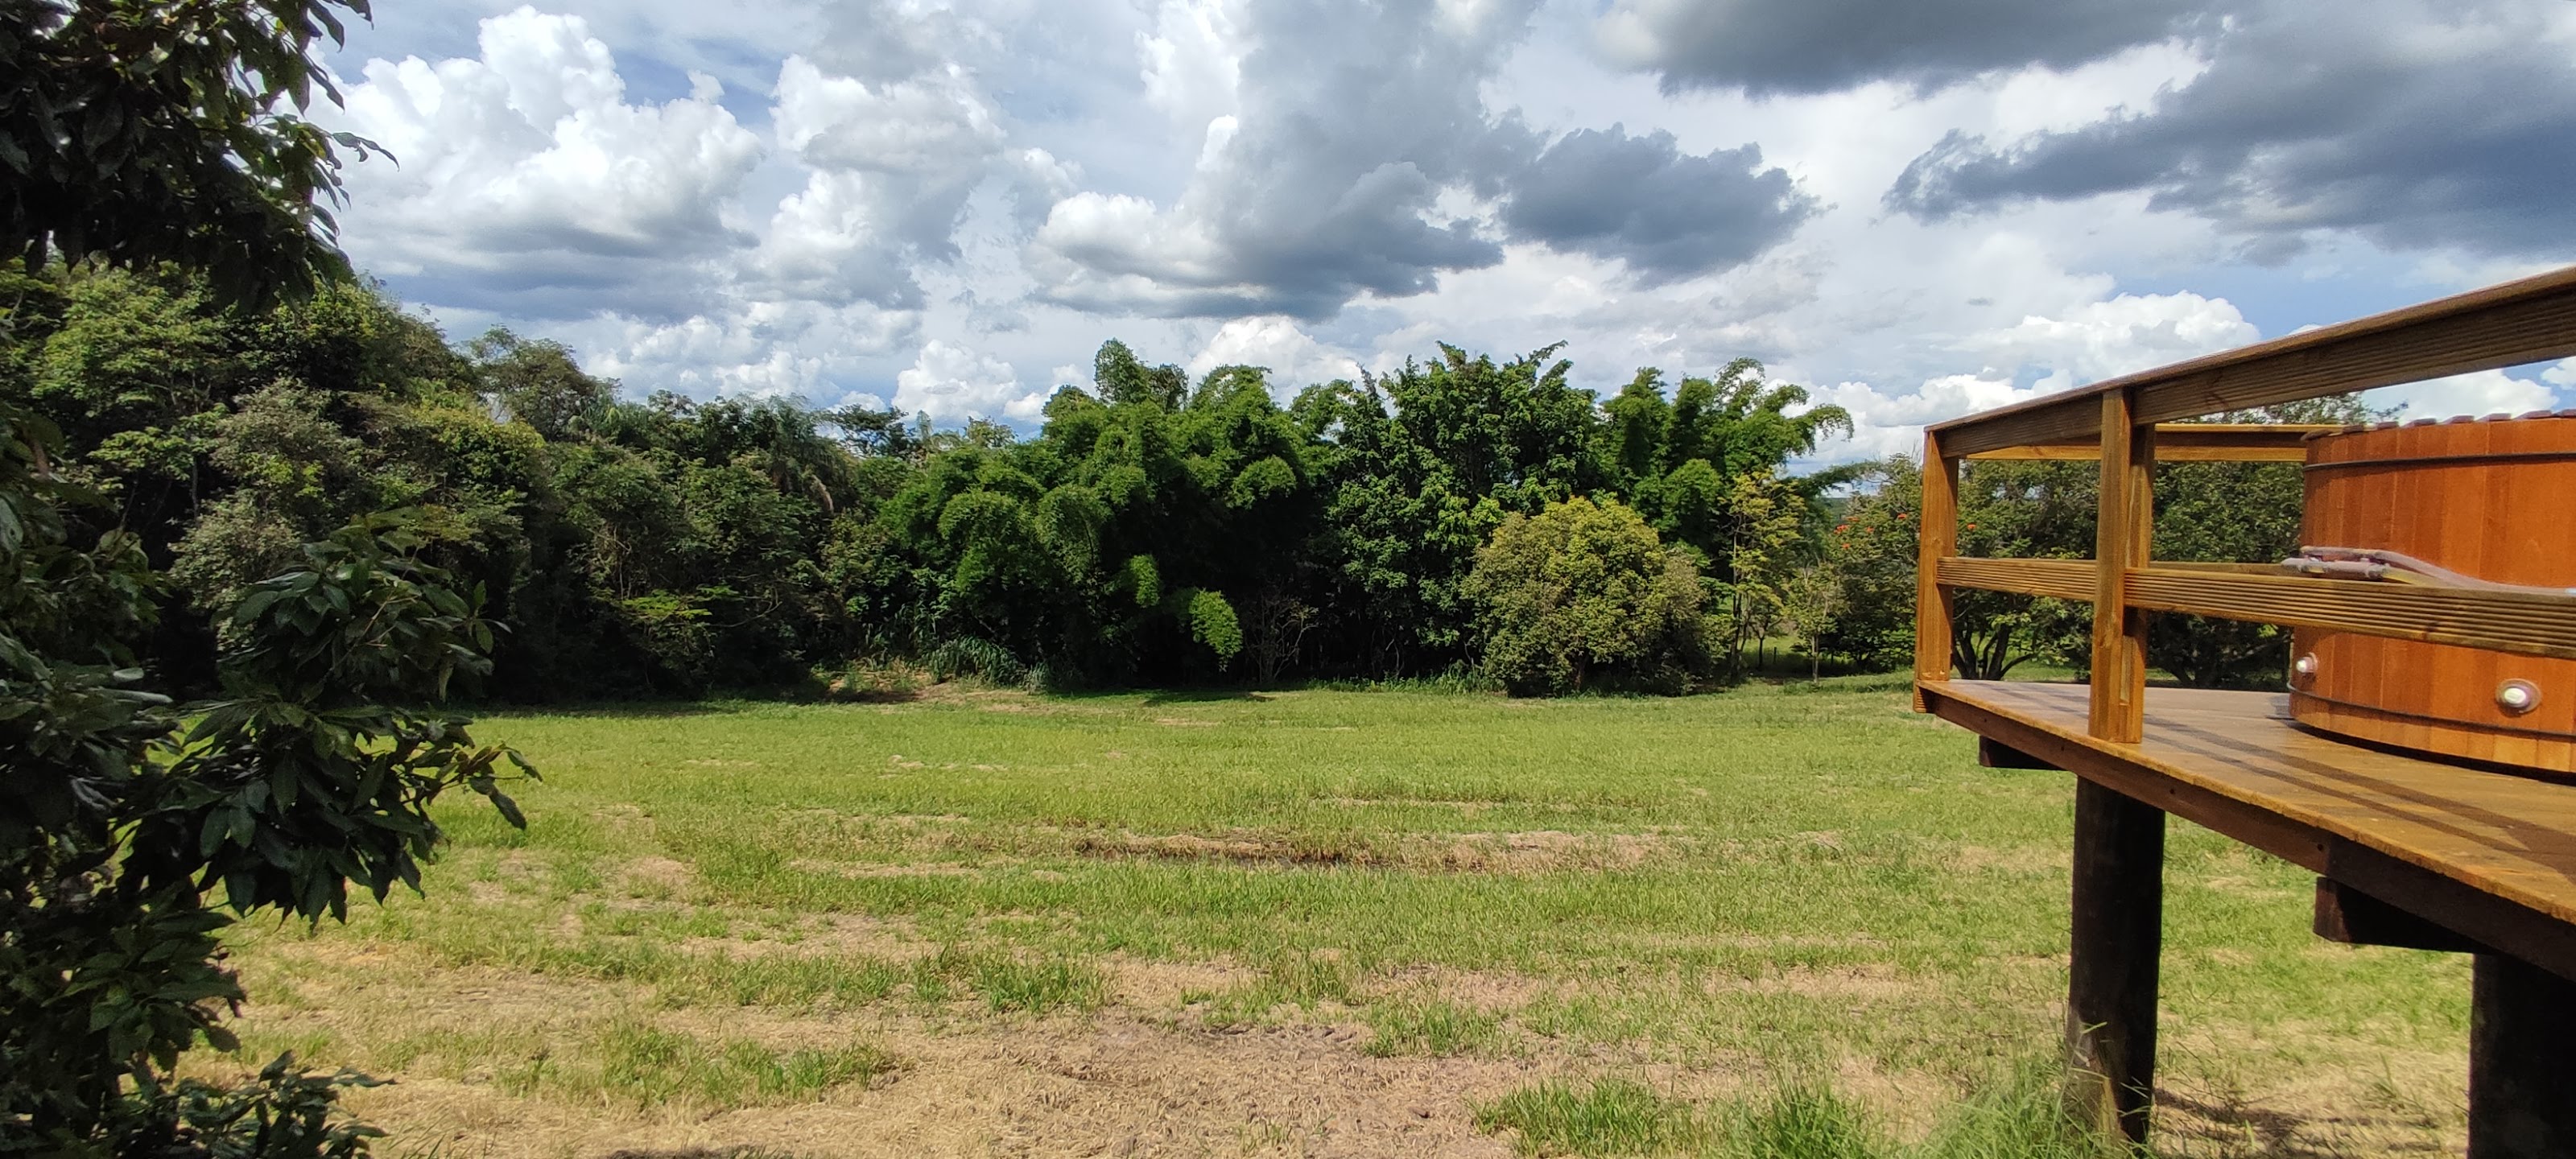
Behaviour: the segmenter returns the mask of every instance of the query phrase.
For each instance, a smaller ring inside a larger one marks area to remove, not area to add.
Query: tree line
[[[61,430],[64,474],[105,497],[171,589],[149,659],[183,685],[211,680],[217,642],[210,614],[353,519],[408,511],[425,559],[486,591],[502,637],[486,695],[517,701],[790,687],[853,664],[896,661],[1074,685],[1411,676],[1482,665],[1500,597],[1469,582],[1498,527],[1578,497],[1621,506],[1689,571],[1694,658],[1644,682],[1666,688],[1724,678],[1775,627],[1782,579],[1815,558],[1829,491],[1847,472],[1789,477],[1785,465],[1848,428],[1848,417],[1741,359],[1714,376],[1671,383],[1647,369],[1608,401],[1573,385],[1555,346],[1504,360],[1447,347],[1391,373],[1304,387],[1286,403],[1265,369],[1231,365],[1194,377],[1110,340],[1097,353],[1092,386],[1059,389],[1031,437],[982,421],[943,431],[885,409],[811,409],[794,400],[627,398],[558,345],[497,330],[458,344],[369,285],[329,284],[305,300],[244,308],[177,271],[64,270],[0,274],[18,306],[0,352],[0,393]],[[1621,681],[1615,663],[1599,666],[1592,686]]]

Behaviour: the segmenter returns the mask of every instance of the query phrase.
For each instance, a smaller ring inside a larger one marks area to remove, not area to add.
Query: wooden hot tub
[[[2307,445],[2303,539],[2312,555],[2340,561],[2320,570],[2366,571],[2390,581],[2576,589],[2576,417],[2536,416],[2385,425],[2311,437]],[[2428,753],[2562,773],[2576,773],[2576,662],[2304,628],[2293,634],[2292,716],[2313,728]]]

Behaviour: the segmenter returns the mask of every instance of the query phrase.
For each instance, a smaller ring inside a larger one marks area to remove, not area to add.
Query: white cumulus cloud
[[[1226,365],[1266,367],[1273,393],[1285,400],[1304,387],[1337,379],[1358,379],[1360,364],[1345,352],[1325,346],[1284,315],[1269,315],[1235,319],[1224,324],[1186,367],[1194,378]]]
[[[2515,415],[2556,408],[2556,394],[2546,382],[2513,377],[2500,370],[2486,370],[2379,389],[2363,393],[2364,402],[2377,408],[2397,407],[2400,420],[2465,416]]]
[[[935,421],[955,422],[970,418],[1005,419],[1028,423],[1039,418],[1053,387],[1025,390],[1008,363],[935,338],[922,348],[914,364],[897,375],[893,405],[904,413],[926,413]]]
[[[2167,295],[2119,295],[2108,300],[2086,304],[2055,318],[2030,316],[2012,327],[1989,330],[1967,338],[1960,347],[1987,358],[1991,365],[2013,368],[2044,368],[2050,373],[2039,385],[2046,392],[2135,372],[2254,342],[2260,332],[2229,302],[2186,292]]]
[[[726,207],[763,152],[758,137],[709,96],[629,104],[614,56],[578,16],[548,15],[527,7],[482,21],[476,59],[369,61],[362,82],[345,87],[347,127],[385,146],[392,156],[354,167],[346,231],[360,262],[433,288],[440,303],[543,317],[577,316],[601,309],[681,315],[703,298],[703,279],[682,274],[686,263],[750,242],[727,218]]]

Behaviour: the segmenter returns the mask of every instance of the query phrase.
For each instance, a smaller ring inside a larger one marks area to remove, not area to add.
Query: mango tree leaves
[[[375,146],[345,133],[330,133],[298,115],[320,93],[337,101],[327,73],[309,55],[317,41],[342,42],[342,13],[366,16],[366,0],[6,0],[0,3],[0,229],[0,260],[21,257],[32,270],[51,253],[144,269],[169,261],[204,273],[220,297],[257,304],[348,277],[329,207],[340,192],[339,149],[365,154]]]

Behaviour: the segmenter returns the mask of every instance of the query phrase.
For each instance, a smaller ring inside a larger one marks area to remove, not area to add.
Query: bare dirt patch
[[[1391,839],[1368,839],[1335,832],[1307,833],[1244,829],[1217,833],[1138,834],[1132,831],[1052,830],[1042,826],[1015,830],[1032,850],[1054,834],[1060,834],[1065,852],[1084,857],[1209,860],[1290,865],[1368,865],[1437,872],[1529,874],[1560,871],[1633,869],[1676,852],[1663,835],[1630,833],[1585,834],[1551,831],[1398,836]]]
[[[1324,838],[1314,838],[1244,829],[1216,836],[1188,833],[1149,835],[1126,830],[1108,831],[1074,830],[1064,836],[1067,853],[1094,858],[1142,858],[1180,860],[1215,860],[1293,864],[1373,864],[1388,860],[1369,846]],[[1032,827],[1022,832],[1041,833],[1045,827]]]
[[[885,863],[881,862],[836,862],[802,858],[789,860],[785,867],[801,872],[837,875],[846,878],[899,877],[973,877],[985,872],[988,867],[940,862]]]
[[[1547,979],[1512,973],[1420,967],[1395,972],[1382,987],[1373,988],[1390,995],[1414,993],[1487,1014],[1509,1015],[1545,998],[1566,996],[1581,991],[1581,983],[1571,979]]]
[[[939,944],[919,933],[910,922],[854,914],[827,914],[801,921],[783,936],[752,938],[736,937],[684,939],[678,947],[690,951],[719,953],[738,959],[770,954],[812,956],[859,955],[900,962],[935,955]]]
[[[692,865],[667,857],[654,856],[632,860],[620,867],[613,880],[614,887],[620,892],[635,896],[666,896],[685,890],[696,882],[696,872]]]
[[[899,1060],[891,1077],[839,1086],[791,1104],[718,1111],[648,1108],[512,1094],[495,1085],[492,1068],[450,1064],[446,1073],[389,1073],[395,1084],[355,1095],[352,1109],[394,1131],[387,1146],[491,1157],[729,1152],[750,1147],[800,1156],[1391,1155],[1506,1157],[1509,1144],[1473,1130],[1471,1107],[1554,1069],[1495,1059],[1368,1058],[1343,1027],[1286,1024],[1222,1033],[1157,1024],[1114,1009],[1093,1018],[960,1023],[938,1014],[877,1010],[829,1015],[748,1009],[654,1013],[658,1024],[683,1032],[788,1049],[867,1041]],[[486,970],[436,970],[405,978],[405,1023],[456,1041],[501,1041],[520,1051],[541,1050],[579,1021],[633,1005],[621,988],[512,978]],[[1120,988],[1141,1000],[1235,977],[1232,968],[1119,963]],[[344,1013],[364,1009],[365,996],[325,987],[315,996],[338,1008],[290,1014],[253,1011],[252,1021],[339,1023],[341,1041],[384,1040],[393,1028]]]
[[[923,706],[961,708],[994,713],[1042,716],[1076,715],[1085,716],[1122,716],[1126,710],[1119,706],[1086,704],[1078,701],[1050,698],[1018,688],[1000,688],[969,681],[950,681],[920,688],[901,703],[882,706],[879,711],[899,711]]]
[[[1259,972],[1230,962],[1178,963],[1137,958],[1122,953],[1108,956],[1100,962],[1110,975],[1113,1000],[1132,1011],[1148,1012],[1179,1007],[1199,997],[1221,993],[1257,981]]]
[[[2329,1025],[2290,1021],[2266,1028],[2261,1041],[2315,1060],[2297,1070],[2252,1072],[2230,1060],[2221,1043],[2242,1046],[2245,1028],[2186,1027],[2165,1042],[2156,1098],[2156,1128],[2165,1149],[2176,1155],[2459,1155],[2466,1144],[2466,1064],[2460,1053],[2367,1047]]]
[[[2071,855],[2063,850],[2040,847],[2016,847],[2000,849],[1976,845],[1959,845],[1948,851],[1947,860],[1953,867],[1973,871],[1994,871],[2012,874],[2066,873],[2071,865]]]
[[[1661,835],[1628,833],[1584,834],[1544,830],[1526,832],[1461,834],[1449,840],[1440,851],[1439,867],[1466,872],[1532,873],[1568,870],[1631,870],[1669,851],[1669,843]]]
[[[1807,998],[1862,1002],[1894,1000],[1923,991],[1923,985],[1903,979],[1892,966],[1873,964],[1864,966],[1823,969],[1802,966],[1754,977],[1726,977],[1710,979],[1703,987],[1712,994],[1729,991],[1786,994]]]

